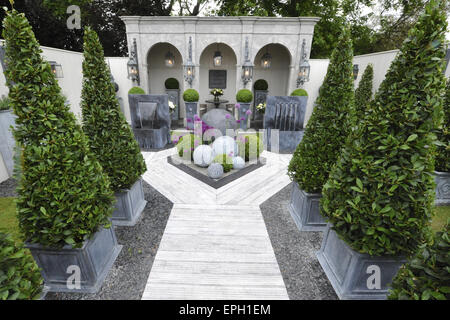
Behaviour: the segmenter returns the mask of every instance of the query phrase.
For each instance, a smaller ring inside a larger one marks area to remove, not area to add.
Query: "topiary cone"
[[[14,136],[22,147],[22,173],[18,188],[17,209],[20,229],[26,241],[39,244],[45,247],[60,247],[66,244],[78,247],[102,226],[110,226],[108,218],[112,212],[113,196],[108,178],[95,158],[89,148],[87,139],[67,105],[49,64],[41,56],[41,50],[28,21],[23,14],[13,10],[8,12],[3,22],[3,36],[6,42],[6,60],[9,67],[5,73],[8,80],[10,102],[14,112],[17,116]]]
[[[421,244],[428,240],[428,227],[431,219],[434,194],[433,169],[434,171],[433,151],[436,138],[434,131],[440,120],[443,100],[444,78],[443,73],[445,32],[447,25],[445,11],[441,6],[444,2],[431,1],[403,44],[398,55],[392,63],[374,99],[369,105],[364,118],[349,137],[340,157],[323,189],[322,208],[338,235],[351,246],[354,250],[372,255],[408,255],[414,253]]]
[[[116,97],[114,87],[110,80],[110,75],[108,67],[104,59],[103,49],[96,33],[88,26],[84,34],[83,84],[81,102],[83,121],[83,129],[89,140],[90,147],[102,166],[104,171],[109,177],[113,191],[118,191],[131,187],[146,170],[146,166],[138,144],[130,127],[120,109],[119,103]]]
[[[325,79],[320,89],[313,112],[306,127],[304,137],[297,147],[288,168],[288,173],[291,179],[299,184],[299,188],[309,193],[320,193],[323,186],[328,178],[331,168],[335,162],[349,132],[349,115],[353,110],[354,97],[353,80],[353,51],[349,28],[344,26],[336,48],[332,54]]]
[[[373,78],[373,64],[368,64],[363,74],[358,87],[355,91],[355,113],[357,122],[364,117],[365,111],[368,104],[371,100],[372,96]]]

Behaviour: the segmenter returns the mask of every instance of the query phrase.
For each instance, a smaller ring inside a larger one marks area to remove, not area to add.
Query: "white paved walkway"
[[[176,148],[153,153],[144,152],[148,169],[143,179],[175,204],[172,210],[150,273],[142,299],[264,299],[289,299],[265,225],[259,205],[290,183],[286,171],[291,155],[280,155],[264,151],[263,155],[267,160],[266,165],[218,189],[209,186],[167,163],[166,158],[176,152]]]

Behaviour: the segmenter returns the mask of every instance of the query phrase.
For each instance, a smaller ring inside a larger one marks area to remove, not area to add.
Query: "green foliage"
[[[236,100],[237,102],[248,103],[252,101],[253,97],[253,95],[251,91],[247,89],[242,89],[238,91],[236,95]]]
[[[436,171],[445,172],[450,172],[450,80],[447,80],[447,84],[445,92],[444,102],[443,107],[443,117],[442,126],[439,130],[438,134],[438,138],[442,145],[438,145],[437,149],[436,160],[435,158]]]
[[[0,300],[30,300],[40,298],[43,286],[43,281],[38,267],[27,249],[26,251],[22,246],[16,245],[10,236],[0,232]]]
[[[268,89],[268,85],[267,81],[263,79],[261,79],[257,80],[254,84],[254,90],[266,90]]]
[[[260,154],[263,150],[264,146],[262,141],[258,135],[244,135],[246,136],[241,136],[237,138],[237,142],[239,150],[239,155],[247,161],[259,158]]]
[[[199,99],[199,93],[194,89],[188,89],[184,91],[183,96],[183,100],[186,102],[197,102]]]
[[[59,247],[67,244],[78,247],[102,226],[110,226],[108,218],[112,212],[113,196],[108,178],[103,172],[100,165],[89,148],[87,139],[67,105],[49,64],[41,56],[41,50],[29,24],[24,15],[12,9],[3,21],[3,36],[6,42],[6,60],[8,68],[5,74],[9,82],[9,97],[11,106],[17,117],[16,121],[17,127],[14,131],[15,138],[22,147],[22,172],[18,188],[17,210],[20,229],[26,241],[49,247]]]
[[[353,112],[354,95],[352,70],[353,66],[353,52],[348,28],[343,28],[339,42],[331,57],[326,76],[320,90],[312,115],[307,124],[304,137],[298,146],[289,165],[288,172],[290,178],[298,183],[300,189],[310,193],[320,193],[323,186],[328,178],[329,173],[335,162],[349,132],[349,114]]]
[[[225,154],[219,154],[214,158],[213,163],[217,163],[222,165],[224,172],[225,174],[233,169],[233,161],[231,157]]]
[[[445,33],[447,22],[441,7],[433,1],[426,7],[426,12],[410,32],[399,53],[391,65],[373,101],[369,104],[364,119],[358,122],[352,131],[330,176],[323,189],[322,211],[333,225],[339,236],[351,246],[354,250],[372,255],[409,255],[414,253],[421,244],[428,240],[434,194],[433,171],[433,148],[436,138],[433,131],[439,121],[443,101],[444,77],[442,73],[443,66]]]
[[[165,82],[165,88],[168,89],[179,89],[179,83],[177,79],[173,78],[167,78]]]
[[[449,226],[447,225],[443,232],[436,233],[432,244],[422,245],[416,255],[406,264],[402,266],[393,280],[390,292],[389,299],[394,300],[450,300],[450,247]]]
[[[10,109],[10,105],[9,98],[4,96],[4,94],[0,99],[0,111],[4,110],[8,110]]]
[[[145,94],[145,92],[142,88],[138,87],[133,87],[129,90],[128,94],[132,95],[134,94],[138,95]]]
[[[83,131],[89,139],[90,148],[96,156],[110,180],[112,190],[116,192],[131,187],[147,169],[138,144],[130,127],[121,111],[115,92],[114,85],[111,83],[109,69],[104,59],[103,50],[96,33],[91,28],[86,27],[84,37],[83,86],[82,91],[81,104],[83,119]]]
[[[176,145],[178,153],[179,156],[184,159],[189,159],[193,160],[193,153],[195,146],[200,144],[200,139],[199,137],[194,135],[195,134],[189,134],[181,137],[178,141],[177,145]]]
[[[308,96],[308,94],[306,90],[300,88],[295,90],[291,93],[291,96]]]
[[[368,64],[363,74],[358,87],[355,91],[355,107],[356,121],[358,121],[364,117],[366,107],[372,98],[372,92],[373,70],[373,64]]]

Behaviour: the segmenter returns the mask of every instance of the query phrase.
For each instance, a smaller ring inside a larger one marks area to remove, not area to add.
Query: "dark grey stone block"
[[[179,115],[180,95],[180,90],[178,89],[166,89],[166,93],[168,96],[168,101],[170,101],[174,103],[176,107],[174,111],[174,112],[171,113],[171,120],[177,120],[179,119]]]
[[[67,245],[59,249],[46,248],[38,244],[25,244],[29,248],[36,262],[41,269],[41,273],[50,292],[67,292],[96,293],[100,288],[111,267],[116,259],[122,248],[117,242],[113,227],[107,229],[101,228],[90,240],[85,241],[81,248],[73,248]],[[80,289],[68,289],[67,282],[72,273],[67,272],[69,266],[78,266],[81,272]]]
[[[143,190],[142,179],[140,178],[127,190],[122,191],[115,194],[116,200],[115,209],[111,219],[114,225],[123,226],[134,226],[139,219],[147,203],[144,198],[144,194]]]
[[[267,150],[272,152],[287,153],[293,153],[303,138],[304,134],[304,130],[294,131],[280,131],[277,129],[267,129],[264,133],[264,137],[265,145],[267,146]]]
[[[339,298],[343,300],[383,300],[387,298],[389,286],[402,264],[406,262],[405,257],[383,256],[372,256],[354,251],[344,241],[340,239],[335,231],[331,229],[331,224],[328,224],[327,228],[324,233],[324,236],[321,248],[317,253],[318,260],[329,280]],[[378,287],[373,285],[378,283],[373,279],[379,277]]]
[[[15,141],[12,132],[11,127],[15,127],[15,120],[16,116],[12,112],[11,110],[0,110],[0,152],[6,167],[8,173],[11,178],[14,168],[14,153]]]
[[[436,192],[435,203],[437,205],[450,205],[450,172],[439,172],[435,171]]]
[[[128,95],[129,101],[132,128],[136,139],[138,142],[141,148],[152,149],[160,149],[165,147],[170,141],[170,131],[171,121],[168,103],[168,95],[164,94],[165,95]]]
[[[194,128],[194,115],[197,114],[197,102],[185,102],[186,117],[187,123],[187,127],[189,130],[193,130]]]
[[[266,90],[255,90],[254,99],[253,109],[252,120],[263,120],[264,114],[257,111],[256,106],[260,104],[261,103],[265,103],[267,99],[268,93],[268,91]]]
[[[291,196],[291,200],[289,206],[289,210],[293,219],[300,231],[325,231],[327,223],[324,218],[320,213],[319,203],[322,196],[320,193],[308,193],[298,188],[298,184],[294,182]]]

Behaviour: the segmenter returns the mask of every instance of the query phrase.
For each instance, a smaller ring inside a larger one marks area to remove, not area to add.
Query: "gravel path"
[[[336,300],[337,296],[322,269],[315,255],[320,248],[323,236],[321,232],[300,232],[290,215],[288,208],[292,188],[292,184],[290,184],[261,205],[261,209],[272,244],[289,296],[291,300]]]
[[[101,289],[97,294],[61,293],[50,293],[46,296],[46,300],[140,300],[143,292],[162,236],[173,204],[148,184],[143,181],[145,198],[148,202],[140,220],[134,227],[114,227],[119,244],[124,246],[108,275]]]

